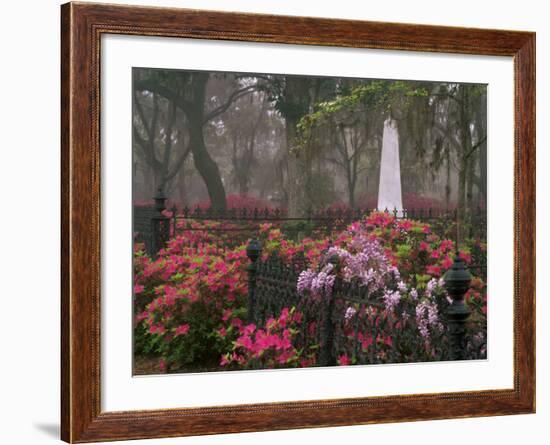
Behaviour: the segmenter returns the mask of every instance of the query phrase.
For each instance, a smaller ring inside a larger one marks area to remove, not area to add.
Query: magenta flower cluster
[[[298,279],[297,285],[297,289],[300,294],[304,294],[305,290],[309,290],[313,296],[331,295],[334,282],[336,277],[333,273],[334,268],[333,264],[329,263],[323,267],[320,272],[316,273],[309,269],[301,273]]]
[[[424,298],[416,305],[416,322],[420,333],[426,342],[429,342],[430,338],[430,328],[435,329],[440,332],[444,329],[443,325],[440,320],[438,308],[436,301],[436,293],[444,293],[446,296],[446,292],[443,288],[444,282],[442,279],[438,280],[432,278],[427,284]]]
[[[336,272],[333,262],[336,258],[342,279],[348,282],[354,279],[358,279],[362,286],[366,286],[370,292],[384,290],[389,279],[399,277],[399,271],[391,262],[384,252],[380,244],[377,240],[367,236],[360,235],[353,238],[346,248],[333,246],[328,249],[325,254],[325,264],[318,273],[310,269],[302,271],[298,279],[297,286],[298,293],[303,294],[308,291],[314,296],[331,294]],[[399,294],[390,296],[388,301],[398,299]]]

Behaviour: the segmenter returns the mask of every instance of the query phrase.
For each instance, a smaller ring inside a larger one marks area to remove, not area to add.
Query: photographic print
[[[487,85],[435,81],[304,76],[276,74],[133,68],[132,100],[133,204],[133,375],[384,364],[487,359],[487,351]]]
[[[87,3],[67,3],[61,9],[61,438],[68,442],[90,442],[535,413],[535,97],[535,36],[533,32]],[[487,277],[487,248],[492,272]]]

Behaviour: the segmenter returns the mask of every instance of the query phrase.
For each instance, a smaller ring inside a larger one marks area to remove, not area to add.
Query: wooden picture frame
[[[61,287],[62,368],[61,385],[61,437],[68,443],[272,430],[435,419],[534,413],[535,406],[535,33],[525,32],[294,17],[84,3],[69,3],[62,6],[61,85],[62,204]],[[118,34],[312,45],[506,56],[514,57],[515,87],[514,264],[514,389],[323,400],[124,412],[102,412],[100,401],[100,182],[100,39],[103,34]]]

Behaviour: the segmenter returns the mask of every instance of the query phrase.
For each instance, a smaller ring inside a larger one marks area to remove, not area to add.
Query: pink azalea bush
[[[374,212],[364,219],[348,226],[347,230],[336,237],[334,245],[327,250],[319,266],[305,270],[300,275],[297,285],[298,292],[314,297],[331,295],[333,285],[336,279],[346,282],[354,282],[367,290],[370,298],[381,302],[382,309],[362,308],[346,305],[344,300],[337,301],[346,320],[350,321],[349,330],[344,326],[342,334],[350,338],[350,344],[360,343],[360,347],[354,349],[366,354],[386,349],[399,350],[401,360],[423,360],[440,359],[445,355],[443,313],[450,300],[444,289],[442,275],[451,266],[455,248],[454,242],[433,234],[428,224],[407,220],[396,219],[391,214]],[[472,323],[475,331],[484,332],[486,328],[486,294],[484,281],[476,276],[465,298],[473,310]],[[471,263],[472,257],[469,247],[461,250],[459,254],[467,263]],[[377,338],[362,332],[371,330],[374,325],[378,333]],[[371,358],[381,361],[394,359],[383,355]],[[345,356],[354,363],[353,352]]]
[[[220,328],[224,311],[230,309],[243,312],[246,290],[245,266],[247,262],[246,253],[243,248],[228,251],[223,255],[208,245],[199,249],[182,247],[181,240],[176,236],[154,262],[141,251],[136,252],[134,265],[135,269],[135,279],[134,292],[137,328],[136,333],[136,343],[142,348],[142,352],[163,357],[166,368],[185,365],[190,366],[200,362],[207,366],[217,364],[219,356],[229,346],[212,332]]]
[[[304,366],[311,363],[312,357],[307,358],[303,350],[296,348],[295,338],[299,331],[299,327],[302,320],[302,314],[293,307],[289,309],[284,307],[277,318],[271,317],[266,321],[265,326],[259,327],[253,324],[239,327],[238,338],[234,341],[232,350],[222,356],[220,366],[227,368],[248,368],[253,369]]]
[[[247,238],[238,241],[234,247],[218,248],[234,234],[228,222],[187,221],[154,260],[148,257],[139,243],[135,245],[134,265],[135,354],[157,358],[162,372],[183,370],[246,369],[315,366],[319,345],[312,341],[319,326],[315,321],[305,324],[301,307],[288,307],[259,324],[247,324]],[[309,265],[301,273],[295,288],[306,299],[311,299],[314,310],[331,293],[336,280],[358,284],[380,303],[376,307],[350,303],[335,295],[335,307],[344,321],[336,333],[345,340],[336,356],[337,365],[355,364],[361,357],[378,362],[434,360],[442,357],[445,326],[442,313],[448,302],[441,277],[451,264],[456,247],[452,240],[435,234],[429,224],[411,220],[394,218],[391,214],[375,212],[330,235],[318,233],[298,240],[287,236],[283,227],[273,223],[262,224],[258,231],[262,245],[262,261],[274,253],[290,264],[299,256]],[[476,276],[465,298],[472,311],[471,322],[478,333],[473,342],[485,342],[487,295],[483,276]],[[486,244],[478,240],[465,240],[459,254],[470,264],[486,256]]]
[[[135,353],[160,357],[161,368],[167,371],[192,367],[201,362],[205,370],[219,366],[221,356],[231,350],[239,336],[246,313],[247,278],[246,271],[248,260],[246,253],[246,241],[234,249],[219,249],[218,233],[228,237],[232,225],[225,223],[190,221],[192,226],[188,226],[169,242],[154,261],[145,254],[142,244],[135,244],[134,260]],[[308,258],[316,258],[327,245],[326,240],[319,241],[305,239],[298,243],[284,239],[280,230],[266,223],[260,231],[263,240],[265,257],[279,250],[284,258],[289,259],[299,253]]]

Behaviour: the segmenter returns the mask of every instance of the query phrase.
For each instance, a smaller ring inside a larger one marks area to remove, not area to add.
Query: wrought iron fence
[[[402,318],[394,320],[384,316],[384,306],[379,295],[369,295],[365,288],[354,282],[335,281],[332,294],[321,301],[299,295],[296,288],[298,275],[308,267],[305,258],[297,256],[289,264],[276,256],[260,261],[261,246],[255,241],[262,224],[269,223],[278,228],[290,239],[299,239],[305,236],[326,235],[345,228],[350,222],[360,219],[375,209],[331,210],[308,212],[302,217],[293,217],[279,209],[231,209],[223,211],[213,209],[165,208],[166,199],[160,190],[155,199],[155,207],[134,208],[134,229],[136,240],[143,242],[148,253],[154,258],[166,244],[168,239],[181,234],[187,247],[200,249],[204,245],[222,250],[229,249],[249,243],[247,250],[250,261],[248,268],[248,321],[263,324],[270,317],[276,317],[284,307],[294,307],[302,313],[302,325],[295,343],[302,348],[311,348],[317,364],[323,366],[335,364],[340,356],[352,357],[355,363],[415,362],[426,360],[421,336],[411,334],[411,330],[398,329],[395,324],[414,323],[415,314],[411,307],[401,304],[396,308]],[[446,314],[445,325],[438,339],[433,339],[438,349],[431,351],[431,360],[445,360],[452,358],[483,358],[484,343],[473,346],[473,341],[466,341],[466,319],[463,298],[467,288],[457,293],[450,307],[445,299],[439,302],[439,312]],[[395,218],[409,218],[430,222],[433,230],[454,235],[456,211],[404,209],[401,213],[395,209],[391,212]],[[479,208],[468,215],[462,227],[470,237],[479,236],[485,238],[486,222],[484,209]],[[472,270],[486,280],[486,256],[475,243]],[[194,238],[194,232],[202,235]]]
[[[212,208],[166,207],[166,198],[160,189],[155,199],[155,206],[134,207],[134,233],[136,241],[144,243],[146,251],[154,258],[167,240],[178,235],[186,235],[182,241],[185,247],[201,249],[207,245],[221,251],[243,245],[251,239],[257,237],[262,225],[267,223],[281,230],[287,238],[298,241],[305,237],[326,236],[336,231],[344,229],[352,222],[360,219],[378,209],[370,208],[307,210],[301,216],[291,216],[285,209],[257,208],[236,208],[221,210]],[[457,210],[436,208],[405,209],[401,210],[382,210],[398,219],[413,219],[430,223],[432,231],[444,237],[456,237]],[[462,216],[461,226],[462,236],[486,238],[486,210],[478,206]]]
[[[154,206],[134,206],[133,211],[133,226],[134,240],[143,243],[147,252],[149,253],[151,257],[155,257],[158,253],[167,243],[172,233],[170,222],[170,218],[165,215],[166,205],[166,197],[160,188],[157,194],[154,198],[155,203]]]
[[[395,307],[395,313],[400,314],[397,318],[388,317],[381,295],[370,294],[366,287],[357,282],[347,282],[338,278],[334,281],[332,292],[320,298],[298,294],[297,283],[300,272],[308,267],[303,256],[294,257],[289,263],[274,255],[265,260],[261,260],[261,245],[253,239],[246,250],[250,261],[248,268],[248,322],[263,326],[270,317],[277,318],[283,309],[294,307],[302,314],[300,329],[294,342],[296,347],[315,356],[314,362],[319,366],[334,366],[341,356],[349,357],[354,364],[394,363],[460,359],[477,359],[485,357],[485,342],[472,342],[467,327],[469,312],[464,303],[464,294],[468,290],[469,278],[464,286],[464,276],[460,276],[462,287],[449,288],[452,304],[442,298],[438,303],[439,314],[445,314],[441,330],[431,332],[431,349],[427,352],[424,338],[419,334],[415,320],[415,306],[402,301]],[[465,263],[458,258],[452,268],[462,271]],[[409,329],[405,329],[405,323],[410,324]]]

